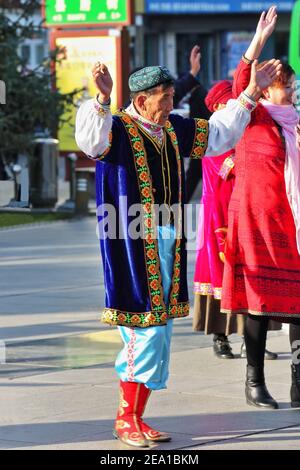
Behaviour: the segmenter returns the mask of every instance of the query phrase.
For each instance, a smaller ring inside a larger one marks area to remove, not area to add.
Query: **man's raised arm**
[[[113,83],[110,74],[106,65],[97,62],[92,71],[94,81],[98,91],[97,97],[83,103],[80,107],[77,113],[76,120],[75,139],[78,146],[89,158],[97,159],[99,155],[103,154],[109,146],[109,136],[112,126],[112,116],[110,110],[110,99]]]

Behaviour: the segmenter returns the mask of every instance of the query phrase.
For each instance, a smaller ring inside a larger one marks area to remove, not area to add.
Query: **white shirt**
[[[243,93],[237,100],[229,100],[225,108],[214,113],[209,120],[208,144],[205,155],[214,156],[222,154],[236,146],[250,120],[251,112],[255,107],[255,103]],[[90,158],[95,159],[105,151],[109,145],[109,133],[112,127],[112,115],[109,108],[104,116],[100,115],[95,108],[95,102],[93,98],[83,103],[78,110],[76,118],[76,124],[75,137],[78,147]]]

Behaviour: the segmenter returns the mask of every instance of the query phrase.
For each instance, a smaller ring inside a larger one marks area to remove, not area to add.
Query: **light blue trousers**
[[[118,328],[124,344],[123,348],[118,355],[114,366],[121,381],[131,381],[145,384],[149,389],[156,390],[166,388],[166,384],[169,374],[169,369],[170,347],[173,323],[173,320],[168,320],[167,325],[163,326],[148,327],[144,329],[119,326]],[[158,227],[158,245],[164,300],[167,307],[169,302],[169,294],[171,289],[175,247],[175,228],[171,225]]]

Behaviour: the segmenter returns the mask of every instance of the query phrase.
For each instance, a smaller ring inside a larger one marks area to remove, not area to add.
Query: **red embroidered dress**
[[[297,250],[294,220],[287,198],[284,176],[285,156],[285,142],[278,126],[262,105],[260,103],[252,114],[251,121],[236,148],[235,172],[236,180],[229,207],[228,222],[228,230],[222,293],[221,311],[227,313],[248,313],[256,315],[266,315],[288,322],[290,318],[300,317],[300,257]],[[250,66],[242,61],[239,65],[235,75],[233,90],[235,97],[248,84],[250,76]]]

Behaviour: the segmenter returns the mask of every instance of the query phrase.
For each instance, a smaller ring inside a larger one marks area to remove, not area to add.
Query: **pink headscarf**
[[[300,153],[297,135],[297,125],[299,122],[299,116],[294,106],[292,105],[277,105],[273,104],[268,101],[263,99],[261,103],[269,113],[274,121],[275,121],[281,126],[286,145],[286,156],[284,173],[287,197],[290,205],[294,220],[296,229],[296,234],[297,248],[300,255]]]

